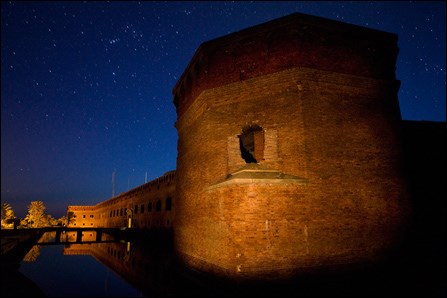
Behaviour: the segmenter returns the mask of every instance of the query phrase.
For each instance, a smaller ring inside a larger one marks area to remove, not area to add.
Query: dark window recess
[[[168,210],[168,211],[172,209],[172,201],[171,197],[168,197],[166,200],[166,210]]]
[[[148,212],[151,212],[152,210],[152,202],[149,202],[148,205]]]
[[[263,160],[264,154],[264,132],[262,128],[256,125],[247,127],[242,130],[242,134],[239,136],[240,144],[241,157],[245,160],[246,163],[258,163]]]
[[[156,203],[156,211],[161,211],[161,202],[159,199]]]
[[[135,205],[134,210],[135,210],[135,214],[138,214],[138,205]]]
[[[142,214],[143,212],[144,214],[144,204],[141,204],[140,209]]]

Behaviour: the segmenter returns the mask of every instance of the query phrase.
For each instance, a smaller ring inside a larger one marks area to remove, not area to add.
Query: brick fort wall
[[[294,14],[204,43],[198,49],[173,91],[177,110],[178,150],[177,164],[175,246],[183,261],[196,269],[234,277],[288,276],[294,272],[339,264],[370,262],[378,259],[397,243],[410,212],[406,185],[403,178],[400,132],[400,113],[397,98],[399,84],[394,75],[397,52],[397,35],[299,14]],[[241,141],[244,131],[256,130],[251,143],[256,161],[249,162],[243,158]]]

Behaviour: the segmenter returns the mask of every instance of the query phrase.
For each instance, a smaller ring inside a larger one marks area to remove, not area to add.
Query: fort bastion
[[[409,198],[403,167],[400,127],[401,119],[397,95],[400,83],[394,75],[398,51],[397,35],[316,17],[296,13],[202,43],[172,90],[177,114],[178,150],[176,170],[128,192],[94,206],[68,206],[77,218],[71,225],[121,226],[144,228],[169,228],[173,230],[175,249],[183,263],[198,270],[236,278],[286,277],[299,272],[329,266],[377,261],[398,244],[410,213]]]

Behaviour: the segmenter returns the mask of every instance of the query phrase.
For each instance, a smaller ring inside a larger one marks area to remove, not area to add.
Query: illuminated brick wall
[[[160,177],[108,200],[101,202],[94,206],[68,206],[67,213],[73,212],[74,217],[68,226],[73,227],[128,227],[130,218],[131,226],[137,228],[171,228],[174,220],[175,198],[175,171],[171,171]]]
[[[399,136],[400,114],[397,98],[399,83],[395,78],[395,64],[398,50],[396,35],[299,14],[295,14],[204,43],[198,49],[173,91],[177,114],[178,142],[175,241],[176,250],[186,263],[198,269],[233,276],[257,277],[272,274],[276,276],[287,275],[297,271],[329,265],[373,261],[397,243],[409,212],[407,190],[401,171],[402,164],[401,143]],[[240,139],[244,129],[251,127],[262,128],[263,137],[253,136],[254,150],[258,163],[249,163],[243,158]]]

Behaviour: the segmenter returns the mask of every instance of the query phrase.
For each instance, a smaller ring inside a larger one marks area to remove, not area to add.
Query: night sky
[[[67,205],[93,205],[112,197],[112,174],[115,170],[115,195],[123,192],[160,176],[176,167],[177,146],[176,115],[171,91],[199,45],[205,41],[296,12],[313,15],[398,34],[400,51],[398,57],[396,76],[401,82],[399,96],[402,118],[408,120],[446,121],[446,2],[345,2],[341,1],[319,2],[296,1],[288,2],[128,2],[1,2],[1,201],[10,203],[17,216],[24,217],[30,201],[42,200],[48,212],[57,218],[65,214]]]

